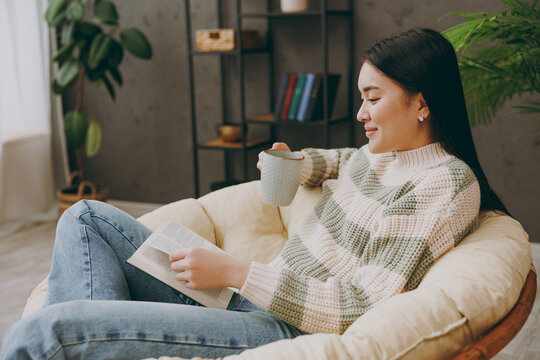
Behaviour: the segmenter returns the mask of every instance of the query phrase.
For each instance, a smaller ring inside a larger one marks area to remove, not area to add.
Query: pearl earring
[[[421,114],[418,119],[420,122],[423,122],[425,119]]]

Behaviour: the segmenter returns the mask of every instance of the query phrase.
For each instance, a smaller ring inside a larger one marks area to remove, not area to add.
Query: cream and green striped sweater
[[[480,189],[472,170],[462,161],[446,153],[438,142],[417,149],[378,154],[370,153],[367,146],[357,149],[349,148],[329,150],[306,149],[301,152],[305,157],[302,173],[302,185],[307,186],[323,185],[321,198],[298,232],[290,236],[286,245],[277,258],[267,265],[252,261],[247,279],[239,293],[275,316],[307,332],[343,333],[356,319],[377,304],[401,292],[414,289],[432,264],[455,245],[477,225],[480,202]]]

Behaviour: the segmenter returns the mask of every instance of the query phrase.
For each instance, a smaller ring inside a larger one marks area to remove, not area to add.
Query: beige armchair
[[[531,252],[527,235],[519,223],[510,217],[484,211],[481,215],[479,228],[469,235],[454,249],[441,258],[428,272],[417,289],[400,294],[377,306],[353,323],[343,335],[331,334],[316,334],[301,336],[295,339],[278,341],[228,358],[251,359],[442,359],[455,357],[481,338],[511,311],[516,303],[531,268]],[[277,255],[290,234],[298,227],[319,198],[321,188],[300,188],[291,206],[279,208],[262,203],[259,181],[255,181],[219,190],[197,199],[187,199],[168,204],[138,219],[153,230],[165,219],[176,219],[236,257],[267,263]],[[41,307],[46,290],[46,279],[33,292],[28,301],[23,316]]]

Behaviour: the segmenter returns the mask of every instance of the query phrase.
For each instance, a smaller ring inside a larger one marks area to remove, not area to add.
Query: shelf
[[[247,120],[248,123],[270,124],[274,125],[287,126],[325,126],[325,120],[321,119],[322,120],[300,122],[298,121],[276,121],[273,113],[258,116],[250,117]],[[331,117],[328,122],[330,126],[339,123],[344,122],[349,120],[347,116],[342,114],[336,114]]]
[[[240,17],[247,18],[261,17],[270,18],[275,18],[298,17],[314,17],[321,16],[325,13],[322,11],[308,11],[293,13],[285,13],[277,11],[276,12],[258,13],[248,13],[240,14]],[[327,10],[326,13],[329,16],[345,16],[350,15],[353,13],[349,10]]]
[[[205,55],[235,55],[239,53],[240,52],[237,49],[226,51],[194,51],[190,52],[190,55],[194,56]],[[269,52],[269,48],[263,47],[265,48],[246,49],[242,49],[242,53],[248,54],[253,53],[264,53]]]
[[[238,150],[242,150],[242,142],[225,142],[220,139],[215,139],[213,140],[207,141],[199,144],[198,147],[200,148],[215,149],[225,149]],[[246,141],[246,148],[248,149],[273,143],[271,141],[263,139],[254,139]]]

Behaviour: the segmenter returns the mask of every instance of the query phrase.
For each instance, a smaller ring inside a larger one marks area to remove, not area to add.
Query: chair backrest
[[[497,324],[493,327],[480,339],[462,351],[454,360],[477,360],[490,359],[507,345],[517,334],[526,322],[534,304],[537,288],[537,276],[535,268],[532,266],[516,304],[508,314]]]

